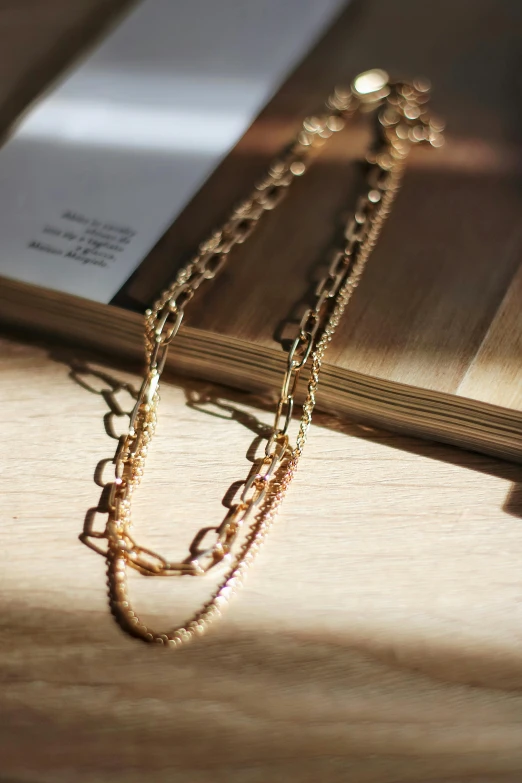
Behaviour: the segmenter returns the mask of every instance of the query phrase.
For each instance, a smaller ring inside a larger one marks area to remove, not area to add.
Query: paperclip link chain
[[[391,83],[384,72],[376,70],[359,75],[349,91],[337,89],[328,100],[324,116],[306,118],[298,135],[285,154],[273,162],[265,178],[257,184],[248,198],[237,206],[225,224],[201,244],[195,257],[179,271],[176,279],[145,316],[146,373],[131,416],[128,432],[122,439],[115,457],[115,477],[108,500],[109,515],[106,527],[109,595],[111,610],[123,628],[143,640],[176,647],[203,633],[241,584],[274,519],[293,476],[305,444],[314,408],[322,358],[379,236],[401,182],[405,160],[413,144],[424,141],[440,147],[443,126],[428,113],[429,85],[423,81]],[[289,352],[273,427],[263,457],[254,464],[238,501],[230,510],[217,530],[215,544],[183,562],[171,562],[135,542],[131,535],[131,500],[143,474],[148,447],[155,430],[157,405],[159,401],[158,386],[170,345],[181,326],[186,306],[202,283],[213,279],[226,263],[233,247],[244,242],[254,231],[264,213],[277,207],[294,179],[304,173],[315,150],[344,126],[345,120],[357,111],[378,111],[378,133],[368,159],[367,186],[345,228],[343,245],[334,253],[329,269],[315,291],[314,302],[304,313]],[[146,575],[202,575],[220,561],[232,559],[232,548],[241,527],[257,509],[258,513],[253,530],[213,596],[189,622],[164,634],[151,630],[132,609],[127,591],[126,570],[129,566]],[[299,377],[308,362],[311,367],[296,446],[290,449],[288,435]]]

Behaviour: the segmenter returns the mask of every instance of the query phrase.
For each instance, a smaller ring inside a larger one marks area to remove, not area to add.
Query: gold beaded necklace
[[[111,486],[106,527],[108,575],[111,611],[124,629],[143,640],[176,648],[204,632],[241,584],[276,515],[295,472],[305,444],[315,404],[322,360],[351,296],[358,283],[400,187],[405,162],[412,145],[423,141],[440,146],[442,126],[431,118],[427,108],[430,87],[425,81],[391,82],[384,71],[374,70],[358,75],[349,90],[336,89],[329,98],[323,116],[306,118],[295,140],[283,156],[273,162],[265,178],[255,186],[249,197],[235,208],[226,223],[201,244],[194,258],[179,271],[175,280],[145,316],[146,371],[129,423],[129,428],[115,456],[115,478]],[[290,348],[274,423],[263,456],[253,464],[238,502],[231,508],[217,530],[214,545],[183,562],[171,562],[138,544],[131,535],[131,500],[143,474],[147,451],[155,430],[159,383],[169,349],[182,323],[187,305],[201,285],[214,278],[226,263],[235,245],[244,243],[257,226],[265,212],[274,209],[285,196],[293,180],[305,172],[314,151],[361,109],[378,111],[378,133],[369,155],[365,190],[344,230],[344,243],[335,254],[328,271],[315,290],[314,305],[308,308],[301,319],[298,334]],[[213,596],[187,623],[167,632],[158,632],[146,626],[132,608],[128,595],[126,573],[128,566],[145,575],[184,575],[201,576],[222,560],[229,560],[229,569]],[[298,379],[308,365],[309,377],[296,443],[292,448],[287,433],[292,416]],[[256,513],[251,534],[236,555],[233,550],[240,529]]]

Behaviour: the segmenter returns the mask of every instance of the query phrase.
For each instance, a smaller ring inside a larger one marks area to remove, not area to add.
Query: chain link
[[[327,101],[327,111],[323,116],[306,118],[296,138],[284,155],[276,160],[246,200],[238,205],[220,230],[214,231],[200,246],[195,257],[180,270],[173,285],[164,292],[145,316],[145,343],[147,370],[132,413],[127,435],[123,437],[115,457],[115,478],[109,493],[106,531],[109,595],[113,613],[124,628],[141,639],[176,647],[203,633],[241,583],[273,520],[298,465],[312,417],[323,357],[378,238],[400,184],[406,157],[412,145],[419,142],[441,143],[442,123],[431,118],[426,106],[430,87],[422,81],[391,83],[383,71],[372,71],[358,76],[349,92],[337,88]],[[345,226],[343,246],[335,252],[327,272],[315,290],[313,304],[304,311],[297,334],[290,346],[274,423],[263,456],[255,462],[238,500],[215,532],[215,543],[201,549],[199,536],[192,544],[188,560],[173,563],[135,542],[131,535],[131,498],[142,478],[148,447],[155,431],[159,382],[171,343],[181,326],[186,306],[202,283],[212,279],[222,270],[234,245],[244,243],[256,228],[264,213],[277,207],[295,178],[305,172],[313,152],[344,125],[346,119],[357,111],[376,110],[378,133],[367,158],[369,164],[365,191],[357,200],[355,211]],[[127,593],[126,570],[129,566],[146,575],[203,575],[217,563],[231,559],[230,568],[217,592],[189,623],[164,635],[148,628],[132,610]],[[311,369],[295,448],[290,449],[288,436],[301,372],[311,360]],[[232,550],[242,526],[256,510],[258,514],[252,534],[232,561]]]

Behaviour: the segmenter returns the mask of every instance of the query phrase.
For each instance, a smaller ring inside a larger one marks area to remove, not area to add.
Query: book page
[[[236,0],[222,0],[218,6],[210,0],[193,0],[189,3],[166,0],[148,0],[138,6],[94,52],[43,99],[30,109],[0,153],[0,275],[107,303],[113,296],[235,143],[293,67],[301,59],[346,2],[342,0],[296,0],[247,3]]]

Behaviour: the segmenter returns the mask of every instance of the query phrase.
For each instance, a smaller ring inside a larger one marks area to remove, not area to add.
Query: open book
[[[190,199],[177,207],[162,203],[174,221],[144,259],[137,237],[144,234],[124,212],[153,213],[158,193],[144,201],[137,182],[134,201],[129,180],[122,176],[120,206],[101,200],[96,213],[78,210],[74,203],[50,203],[49,217],[36,228],[26,226],[23,198],[4,212],[0,264],[0,319],[7,324],[38,329],[121,355],[139,357],[143,343],[143,313],[200,243],[262,175],[273,157],[292,138],[304,117],[319,110],[334,84],[348,85],[358,72],[378,66],[399,77],[428,76],[434,84],[433,107],[447,122],[446,145],[438,150],[416,148],[409,157],[404,185],[326,357],[318,397],[318,407],[407,433],[437,439],[511,459],[522,460],[522,163],[519,114],[518,62],[522,15],[517,5],[504,0],[419,3],[414,0],[397,0],[393,4],[369,0],[349,4],[334,21],[340,5],[334,2],[293,41],[293,56],[279,62],[258,95],[258,102],[276,90],[266,105],[247,109],[258,115],[225,156],[226,144],[243,129],[219,124],[219,106],[207,107],[217,135],[216,150],[208,149],[204,182],[194,183]],[[167,363],[173,370],[249,390],[276,395],[287,360],[279,338],[282,326],[302,303],[336,247],[341,223],[357,199],[358,162],[364,155],[370,129],[359,119],[329,141],[306,175],[296,180],[282,204],[264,217],[255,233],[232,253],[224,270],[191,301]],[[69,264],[67,273],[31,280],[31,268],[53,268],[53,251]],[[161,182],[157,142],[140,161],[144,177],[153,171]],[[44,145],[45,123],[40,121],[40,138],[26,134],[23,160],[32,162],[30,143]],[[89,154],[115,158],[123,153],[92,140]],[[109,280],[102,272],[133,253],[139,254]],[[181,156],[188,171],[197,163],[189,138]],[[4,199],[3,162],[17,134],[0,153],[0,190]],[[50,151],[60,163],[67,141]],[[94,239],[83,256],[79,244]],[[299,56],[304,58],[279,87]],[[99,186],[86,179],[86,189]],[[73,182],[78,193],[83,182]]]

